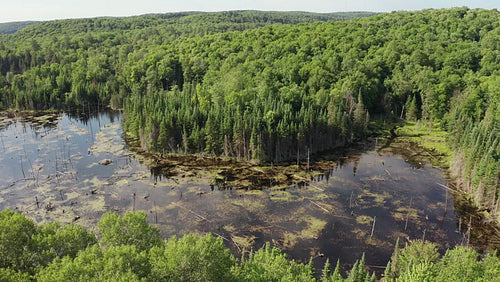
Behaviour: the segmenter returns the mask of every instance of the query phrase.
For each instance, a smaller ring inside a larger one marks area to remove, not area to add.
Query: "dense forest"
[[[177,13],[124,18],[105,18],[51,21],[31,25],[13,34],[0,36],[0,108],[31,109],[60,109],[70,107],[108,106],[125,109],[125,129],[128,135],[137,138],[146,150],[164,153],[199,153],[262,162],[278,162],[303,159],[308,156],[349,144],[366,137],[371,118],[406,118],[426,127],[438,126],[449,132],[449,143],[456,153],[450,167],[459,187],[467,192],[489,213],[498,211],[500,188],[500,13],[495,10],[455,8],[381,14],[359,13],[324,14],[243,11],[212,13]]]
[[[27,26],[37,23],[36,21],[22,21],[18,22],[12,22],[0,23],[0,34],[9,34],[14,33],[22,29]]]
[[[224,12],[184,12],[160,14],[152,14],[122,18],[105,17],[88,19],[74,19],[42,22],[34,26],[21,31],[17,36],[28,38],[31,36],[57,34],[55,35],[67,34],[71,36],[83,32],[114,32],[147,29],[151,32],[157,31],[164,35],[179,37],[187,37],[198,36],[212,33],[242,30],[261,27],[273,24],[287,24],[310,23],[318,21],[338,21],[371,16],[375,14],[371,12],[347,12],[325,13],[324,14],[303,12],[275,12],[253,11],[228,11]]]
[[[495,10],[456,8],[413,12],[396,12],[355,19],[373,14],[366,13],[315,14],[244,11],[213,13],[177,13],[124,18],[104,18],[52,21],[31,25],[13,34],[0,36],[0,108],[33,109],[60,109],[69,107],[108,106],[125,109],[125,129],[128,135],[138,138],[145,149],[163,153],[202,153],[254,161],[275,162],[303,159],[308,156],[365,138],[371,117],[394,117],[417,121],[423,126],[438,126],[449,132],[449,143],[456,153],[450,167],[460,188],[468,192],[489,212],[497,211],[500,179],[500,14]]]
[[[19,213],[9,210],[5,210],[0,213],[0,281],[191,281],[326,281],[377,281],[376,274],[366,269],[363,256],[347,271],[340,269],[338,261],[333,270],[328,260],[321,273],[315,273],[314,262],[312,257],[308,265],[288,260],[281,250],[269,246],[245,253],[239,258],[235,258],[224,245],[222,239],[211,235],[186,235],[181,238],[173,237],[167,240],[162,240],[157,229],[147,224],[145,212],[136,213],[128,212],[122,217],[114,213],[105,213],[98,224],[99,237],[76,225],[62,226],[56,222],[37,225],[30,219]],[[394,253],[383,274],[382,281],[496,281],[500,276],[500,260],[494,253],[481,256],[471,248],[459,247],[448,251],[441,257],[434,244],[417,240],[400,249],[400,243],[396,242]]]

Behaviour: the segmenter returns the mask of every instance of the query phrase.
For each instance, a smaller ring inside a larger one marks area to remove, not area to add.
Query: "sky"
[[[22,21],[29,20],[47,20],[73,18],[82,18],[106,16],[130,16],[151,13],[163,13],[185,11],[217,11],[240,10],[289,11],[331,12],[348,11],[362,11],[387,12],[401,10],[418,10],[430,8],[445,8],[466,6],[472,8],[496,9],[500,4],[500,0],[376,0],[305,0],[213,0],[0,0],[0,22]]]

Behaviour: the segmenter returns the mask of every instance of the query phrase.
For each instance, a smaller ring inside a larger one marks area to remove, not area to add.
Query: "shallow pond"
[[[451,197],[443,186],[447,183],[441,169],[431,167],[424,158],[420,160],[395,142],[371,148],[361,153],[338,159],[321,174],[305,184],[296,185],[285,189],[239,190],[210,185],[213,179],[203,174],[186,174],[170,177],[157,177],[128,150],[122,136],[121,114],[116,112],[103,112],[91,115],[54,114],[35,117],[0,117],[0,208],[16,209],[39,221],[56,220],[66,223],[74,222],[92,228],[105,211],[141,210],[147,212],[149,222],[159,228],[165,237],[193,232],[211,232],[221,237],[236,254],[245,248],[259,248],[268,241],[286,251],[293,259],[306,261],[312,256],[321,261],[328,257],[332,262],[340,258],[342,263],[352,263],[365,253],[368,266],[384,266],[390,257],[397,238],[407,241],[423,238],[437,243],[444,248],[463,243],[465,237],[458,229],[458,222]],[[105,159],[113,161],[106,166],[98,163]]]

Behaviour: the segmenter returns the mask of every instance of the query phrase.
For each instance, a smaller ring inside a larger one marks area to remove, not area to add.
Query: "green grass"
[[[418,122],[409,122],[407,121],[405,125],[397,128],[395,132],[399,138],[413,142],[426,149],[435,152],[432,155],[438,158],[440,166],[448,167],[452,158],[453,152],[447,143],[446,138],[448,133],[441,129],[440,125],[436,123],[431,126],[424,125]]]

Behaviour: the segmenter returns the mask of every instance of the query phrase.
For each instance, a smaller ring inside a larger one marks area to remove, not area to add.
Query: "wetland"
[[[194,233],[211,233],[221,237],[234,253],[241,253],[244,249],[261,248],[267,241],[282,249],[292,258],[305,263],[310,257],[351,264],[365,253],[368,266],[385,266],[391,255],[397,238],[403,241],[423,239],[435,242],[443,249],[470,242],[470,225],[457,216],[453,194],[448,186],[445,171],[432,165],[436,157],[432,153],[405,140],[378,138],[367,144],[319,157],[310,163],[305,160],[286,166],[261,166],[199,155],[161,157],[130,149],[134,142],[125,138],[122,127],[123,116],[120,112],[103,111],[95,113],[60,113],[20,115],[3,113],[0,117],[0,209],[8,208],[22,212],[39,222],[57,220],[63,223],[81,224],[92,231],[102,214],[108,211],[124,212],[133,210],[147,212],[149,223],[159,228],[164,237]]]

